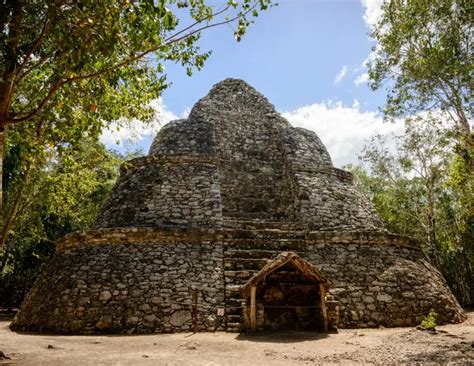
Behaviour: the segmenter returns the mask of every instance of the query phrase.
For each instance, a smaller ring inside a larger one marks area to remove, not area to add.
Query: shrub
[[[433,310],[435,309],[431,309],[427,316],[423,318],[422,322],[421,323],[421,328],[425,329],[426,330],[435,330],[436,325],[436,321],[437,313]]]

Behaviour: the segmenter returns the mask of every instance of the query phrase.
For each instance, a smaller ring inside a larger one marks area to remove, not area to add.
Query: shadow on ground
[[[290,331],[266,331],[254,333],[242,333],[237,336],[235,340],[242,341],[258,342],[269,343],[291,343],[309,341],[313,341],[327,338],[329,334],[325,333],[304,331],[288,330]]]
[[[467,361],[472,355],[474,343],[468,342],[462,342],[451,345],[441,346],[438,350],[429,352],[430,351],[423,351],[406,356],[406,362],[410,364],[413,363],[454,364],[465,365],[471,365],[473,364]]]
[[[17,310],[13,310],[9,311],[5,309],[0,309],[0,321],[12,321],[17,312]]]

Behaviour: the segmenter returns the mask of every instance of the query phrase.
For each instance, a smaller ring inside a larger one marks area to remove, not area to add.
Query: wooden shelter
[[[289,324],[297,324],[299,320],[314,325],[317,317],[321,319],[319,329],[324,331],[328,330],[328,318],[326,300],[326,295],[331,284],[322,272],[309,262],[293,252],[283,252],[264,266],[261,270],[248,280],[241,290],[242,297],[245,301],[244,306],[244,327],[253,331],[269,326],[275,329],[280,324],[272,324],[268,318],[273,317],[275,323],[284,322],[280,319],[289,316],[293,319],[287,319]]]

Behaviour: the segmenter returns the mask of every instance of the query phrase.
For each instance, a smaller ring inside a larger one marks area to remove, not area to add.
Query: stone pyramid
[[[55,256],[30,291],[12,325],[12,329],[60,333],[142,333],[188,331],[193,329],[234,331],[289,328],[325,330],[329,327],[413,326],[433,308],[439,315],[438,322],[460,322],[464,315],[441,275],[425,258],[417,242],[388,232],[371,205],[354,187],[351,173],[334,167],[325,146],[314,132],[291,126],[259,92],[241,80],[226,79],[213,87],[207,96],[198,101],[187,118],[170,122],[159,131],[147,156],[126,162],[121,168],[121,175],[91,230],[67,235],[57,242]],[[272,269],[262,273],[262,268]]]

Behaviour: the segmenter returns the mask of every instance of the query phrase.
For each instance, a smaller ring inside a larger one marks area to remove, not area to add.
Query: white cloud
[[[362,5],[365,9],[365,11],[363,15],[363,18],[366,24],[369,28],[373,27],[376,24],[382,13],[382,12],[381,8],[384,1],[385,0],[361,0]]]
[[[111,148],[121,148],[125,150],[133,150],[141,146],[141,142],[145,139],[148,138],[152,139],[163,125],[174,119],[178,119],[179,117],[169,110],[163,102],[161,98],[159,98],[150,103],[155,111],[155,118],[147,124],[137,119],[130,120],[122,119],[113,123],[106,129],[103,132],[100,139],[102,143]]]
[[[382,117],[378,112],[370,111],[361,111],[359,103],[356,99],[352,106],[345,106],[341,101],[333,102],[327,102],[311,104],[283,114],[295,127],[302,127],[316,132],[328,150],[333,160],[335,166],[340,167],[350,163],[354,164],[357,163],[357,155],[361,152],[366,140],[376,133],[387,135],[391,133],[400,134],[403,130],[403,123],[387,123],[382,121]]]
[[[353,70],[354,73],[359,73],[354,81],[355,85],[358,86],[364,84],[366,84],[369,80],[369,76],[367,71],[369,64],[375,61],[377,53],[378,52],[380,51],[380,46],[378,43],[375,47],[368,55],[361,64],[361,66]]]
[[[330,101],[308,105],[282,114],[296,127],[302,127],[316,132],[327,148],[336,167],[340,167],[350,163],[358,163],[357,156],[361,151],[366,140],[376,133],[384,135],[403,132],[404,127],[403,123],[384,123],[380,114],[374,111],[361,111],[359,103],[356,99],[351,106],[344,105],[341,101]],[[152,103],[158,117],[148,124],[136,120],[128,122],[123,120],[114,124],[102,134],[101,141],[110,148],[119,148],[126,151],[142,147],[146,152],[153,138],[162,126],[171,120],[187,117],[187,110],[178,116],[169,110],[160,98]],[[116,126],[124,125],[117,131]],[[118,140],[119,145],[115,145]]]
[[[336,76],[334,80],[334,84],[337,84],[341,82],[346,75],[348,70],[347,66],[345,64],[341,69]]]
[[[367,72],[366,72],[357,76],[355,80],[354,81],[355,85],[358,86],[363,84],[367,84],[367,83],[369,80],[369,76]]]

